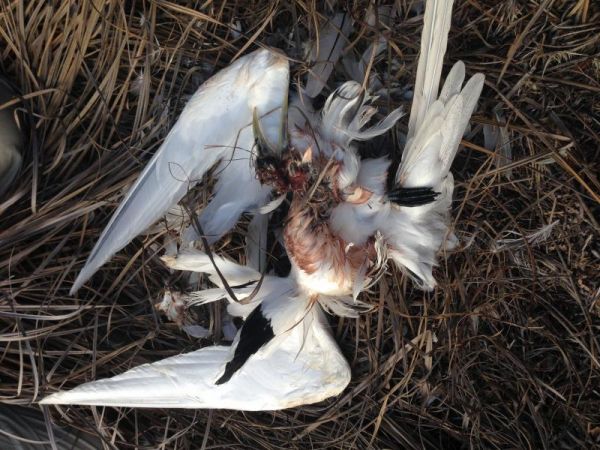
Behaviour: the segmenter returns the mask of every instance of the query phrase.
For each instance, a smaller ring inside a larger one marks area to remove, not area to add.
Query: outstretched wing
[[[287,59],[274,51],[262,49],[241,58],[205,82],[189,102],[162,145],[124,198],[104,230],[71,289],[73,295],[109,258],[164,215],[212,166],[221,161],[217,174],[222,178],[218,181],[214,199],[201,219],[206,231],[214,241],[231,228],[244,210],[257,205],[268,195],[255,178],[250,163],[254,138],[251,125],[254,109],[260,119],[263,133],[277,145],[285,115],[281,108],[287,100],[289,80],[289,69]],[[235,193],[230,190],[232,184],[236,186]]]
[[[206,273],[218,287],[194,293],[182,299],[189,304],[200,304],[226,299],[230,302],[228,310],[231,315],[244,317],[245,321],[230,347],[213,346],[137,367],[115,377],[84,384],[69,391],[55,393],[42,400],[41,404],[77,404],[134,407],[209,408],[245,410],[276,410],[320,401],[340,393],[350,381],[350,369],[328,329],[328,325],[320,306],[313,304],[308,296],[298,292],[292,279],[267,276],[261,281],[261,275],[252,269],[218,256],[211,258],[203,252],[188,250],[175,257],[162,258],[172,268]],[[217,269],[231,284],[231,288],[240,300],[246,299],[257,283],[263,282],[251,301],[236,303],[231,300],[217,273]]]
[[[452,0],[428,0],[426,5],[420,55],[406,146],[395,179],[395,185],[388,194],[389,200],[400,208],[392,208],[389,219],[384,224],[382,231],[390,246],[389,255],[400,267],[408,269],[424,288],[432,289],[435,285],[432,269],[436,262],[436,255],[446,238],[451,246],[456,238],[448,235],[449,212],[454,184],[450,169],[466,127],[473,112],[483,87],[484,79],[483,74],[476,74],[463,86],[465,71],[464,64],[459,61],[452,68],[439,95],[438,94],[443,60],[446,49],[452,11]]]
[[[226,371],[236,361],[231,352],[237,347],[214,346],[137,367],[115,377],[84,384],[70,391],[59,392],[42,399],[41,404],[73,404],[130,407],[211,408],[256,411],[281,409],[318,402],[340,393],[350,381],[350,368],[329,332],[321,309],[316,305],[306,313],[301,321],[273,338],[258,351],[250,355],[232,375]]]

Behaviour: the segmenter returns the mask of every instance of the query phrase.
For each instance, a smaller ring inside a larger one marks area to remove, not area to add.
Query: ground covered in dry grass
[[[109,448],[547,448],[590,448],[600,445],[600,329],[598,213],[600,186],[597,178],[600,150],[600,10],[593,1],[526,0],[457,0],[447,63],[463,58],[469,72],[482,71],[488,76],[480,105],[456,162],[455,227],[463,245],[446,259],[435,273],[440,285],[432,294],[419,292],[404,275],[392,269],[366,298],[378,308],[355,321],[332,319],[335,335],[353,370],[353,381],[342,396],[317,405],[270,413],[71,407],[50,410],[54,421],[101,435]],[[17,103],[28,139],[21,179],[0,204],[0,401],[24,406],[51,392],[208,344],[191,339],[156,313],[153,306],[166,286],[179,283],[161,264],[154,238],[139,239],[111,260],[74,298],[67,295],[72,281],[126,188],[162,141],[188,97],[206,77],[238,55],[263,45],[279,46],[291,56],[294,81],[306,71],[304,43],[314,37],[316,25],[335,2],[207,1],[108,1],[62,2],[2,0],[0,15],[0,65],[23,95]],[[398,14],[389,27],[364,24],[367,1],[346,2],[335,7],[350,11],[357,24],[346,51],[361,52],[382,33],[389,41],[388,49],[373,64],[387,87],[409,86],[414,78],[422,18],[409,0],[397,0]],[[240,255],[244,223],[215,247],[217,253]],[[221,306],[214,305],[201,312],[220,340]],[[496,145],[485,146],[483,131],[496,137]],[[393,97],[383,104],[410,103],[405,97]],[[207,200],[205,184],[198,192],[200,203]],[[397,136],[389,136],[385,143],[392,149]],[[406,131],[407,117],[396,132]]]

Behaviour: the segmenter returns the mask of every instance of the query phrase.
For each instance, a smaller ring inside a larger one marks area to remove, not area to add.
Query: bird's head
[[[305,161],[300,152],[293,147],[289,146],[281,151],[278,155],[268,154],[264,156],[258,155],[255,161],[255,169],[257,176],[261,184],[271,186],[279,196],[287,192],[300,193],[307,191],[313,169],[310,162]]]
[[[287,192],[299,193],[306,191],[313,170],[311,166],[312,158],[312,152],[310,148],[302,153],[289,143],[286,127],[282,131],[279,145],[273,145],[265,136],[261,128],[258,117],[255,110],[253,121],[253,131],[255,139],[254,149],[256,156],[254,161],[256,174],[261,184],[271,186],[279,196]]]

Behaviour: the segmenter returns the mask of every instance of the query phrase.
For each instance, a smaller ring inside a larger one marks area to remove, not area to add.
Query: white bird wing
[[[260,117],[263,133],[275,143],[281,132],[283,116],[282,108],[287,99],[289,80],[288,60],[282,55],[270,50],[261,49],[241,58],[204,83],[189,102],[162,145],[122,201],[104,230],[71,289],[71,293],[76,292],[109,258],[158,220],[217,162],[221,161],[217,175],[221,175],[214,201],[208,206],[209,212],[200,219],[207,227],[206,233],[216,239],[230,228],[245,209],[252,207],[266,194],[254,176],[251,166],[251,151],[254,141],[251,124],[254,108]],[[225,187],[232,183],[239,187],[234,195]]]
[[[396,186],[388,194],[388,198],[401,207],[392,209],[381,230],[390,245],[389,255],[400,267],[408,269],[424,289],[431,289],[436,285],[431,271],[436,262],[436,255],[446,239],[450,248],[457,238],[449,234],[449,214],[454,184],[450,168],[483,87],[484,79],[483,74],[476,74],[462,87],[465,75],[465,65],[460,61],[453,66],[440,93],[438,94],[444,55],[446,50],[452,12],[452,0],[428,0],[426,4],[421,47],[407,141],[396,176]]]
[[[447,176],[459,146],[462,137],[477,103],[484,84],[484,76],[480,73],[471,77],[463,87],[463,82],[465,75],[465,67],[463,61],[458,61],[452,68],[447,78],[439,97],[429,106],[423,119],[411,138],[407,142],[397,174],[396,181],[405,188],[430,187],[435,191],[439,193]]]
[[[193,408],[210,408],[255,411],[276,410],[318,402],[340,393],[350,381],[350,368],[326,327],[322,311],[314,306],[306,315],[301,324],[275,337],[260,351],[251,356],[229,381],[222,384],[215,384],[223,372],[224,365],[231,359],[231,347],[214,346],[137,367],[115,377],[84,384],[72,390],[55,393],[43,399],[40,404],[73,404],[130,407]]]

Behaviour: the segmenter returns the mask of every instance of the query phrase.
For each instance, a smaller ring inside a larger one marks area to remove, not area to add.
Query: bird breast
[[[313,293],[328,295],[347,295],[352,293],[354,280],[363,265],[371,266],[370,262],[376,258],[374,242],[370,239],[362,245],[352,245],[332,232],[329,223],[329,215],[334,205],[327,201],[307,202],[300,198],[294,198],[291,205],[287,223],[284,232],[284,238],[285,246],[292,264],[292,274],[301,286]]]
[[[372,261],[377,260],[374,237],[369,232],[358,242],[349,241],[347,236],[332,228],[331,215],[339,205],[361,205],[367,203],[372,196],[373,192],[353,182],[345,183],[340,181],[344,166],[343,152],[334,152],[334,143],[322,141],[318,143],[318,136],[297,130],[292,135],[292,144],[278,157],[259,157],[256,161],[256,173],[261,184],[271,186],[278,195],[292,193],[292,199],[284,230],[284,244],[292,265],[292,277],[296,279],[298,285],[309,293],[336,296],[351,294],[358,274],[369,276],[375,265]]]

